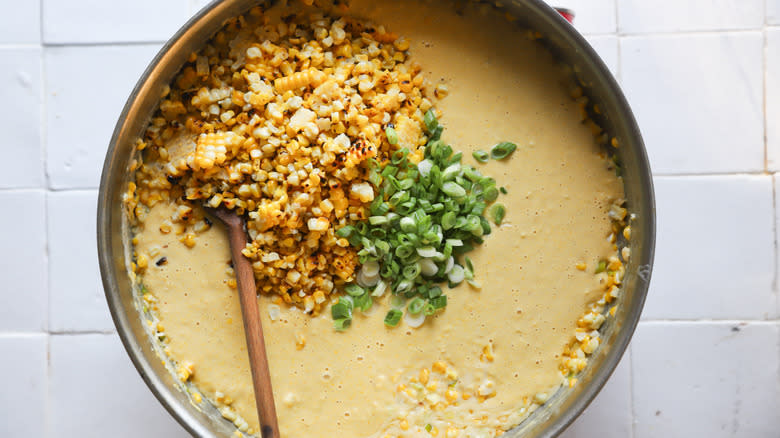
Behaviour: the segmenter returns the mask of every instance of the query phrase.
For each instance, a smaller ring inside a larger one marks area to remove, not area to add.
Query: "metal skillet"
[[[631,259],[628,264],[617,312],[602,329],[602,345],[593,355],[575,387],[558,391],[550,400],[522,423],[506,433],[504,437],[554,437],[563,431],[592,401],[618,364],[638,322],[647,292],[652,268],[655,237],[655,208],[651,174],[641,134],[625,97],[608,69],[583,37],[563,18],[541,0],[503,1],[503,7],[519,19],[519,25],[544,34],[544,43],[560,62],[571,66],[590,101],[598,105],[601,113],[591,115],[609,134],[621,142],[617,153],[623,166],[623,173],[628,210],[638,218],[632,225]],[[227,20],[248,10],[258,0],[226,0],[210,4],[186,23],[163,47],[142,75],[124,107],[111,139],[104,164],[100,186],[97,215],[97,236],[100,268],[107,300],[119,335],[132,361],[145,382],[164,407],[188,432],[197,437],[229,437],[236,428],[211,407],[199,408],[190,403],[187,395],[178,389],[173,377],[162,364],[152,346],[135,304],[133,288],[126,265],[130,249],[128,229],[121,199],[130,177],[129,166],[134,156],[135,140],[141,135],[157,106],[163,89],[180,69],[190,52],[200,48]]]

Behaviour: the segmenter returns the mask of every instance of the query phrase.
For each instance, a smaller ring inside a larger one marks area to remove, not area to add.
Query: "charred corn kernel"
[[[623,230],[623,235],[626,240],[630,240],[631,238],[631,228],[630,226],[626,226]]]
[[[587,264],[583,262],[582,262],[575,264],[576,269],[577,269],[581,271],[585,271],[587,268]]]
[[[400,421],[399,426],[401,429],[405,431],[409,429],[409,425],[407,420],[405,419],[404,419]]]
[[[227,280],[227,285],[232,289],[236,289],[237,287],[237,280],[232,278]]]
[[[433,363],[432,368],[433,371],[438,373],[443,374],[445,373],[447,368],[446,364],[442,361],[438,361]]]
[[[613,137],[611,140],[611,144],[614,148],[618,148],[619,147],[619,143],[616,137]]]

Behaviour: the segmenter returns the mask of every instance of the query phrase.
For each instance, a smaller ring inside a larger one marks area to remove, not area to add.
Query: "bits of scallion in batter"
[[[517,145],[513,143],[509,142],[502,142],[492,147],[489,155],[496,160],[502,160],[506,158],[510,155],[517,149]]]
[[[356,250],[361,267],[355,282],[342,287],[345,294],[332,309],[334,325],[339,331],[349,327],[354,309],[369,310],[375,297],[381,297],[388,289],[398,303],[386,314],[385,325],[396,327],[405,311],[417,321],[447,307],[447,298],[439,285],[445,282],[452,288],[464,281],[479,289],[474,277],[474,267],[466,254],[483,242],[483,237],[491,233],[491,227],[485,216],[489,205],[497,199],[500,193],[495,179],[486,176],[476,169],[461,163],[462,155],[440,140],[442,129],[432,110],[425,114],[424,123],[429,139],[424,149],[424,159],[416,165],[407,158],[412,153],[404,147],[395,151],[383,163],[369,159],[368,179],[377,193],[369,208],[369,217],[364,221],[337,229],[336,236],[346,239]],[[490,210],[494,222],[499,225],[505,214],[505,207],[496,203]],[[393,136],[392,127],[387,127],[388,140]]]

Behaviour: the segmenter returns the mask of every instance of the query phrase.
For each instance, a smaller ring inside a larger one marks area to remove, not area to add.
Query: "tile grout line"
[[[776,185],[777,183],[775,174],[772,174],[772,194],[773,216],[773,220],[772,227],[773,231],[774,255],[774,259],[772,285],[772,291],[775,298],[775,309],[774,309],[776,317],[780,319],[780,291],[778,291],[778,264],[779,260],[778,249],[778,232],[777,225],[778,221],[777,204],[777,189]]]
[[[46,298],[46,331],[45,340],[46,344],[45,371],[44,421],[43,430],[46,437],[51,436],[52,409],[51,396],[52,369],[51,364],[51,307],[50,266],[49,205],[49,193],[50,179],[48,169],[48,154],[46,130],[47,119],[46,112],[47,79],[45,61],[44,32],[44,10],[46,2],[41,0],[39,4],[39,30],[40,64],[39,69],[41,82],[40,87],[39,121],[40,147],[42,158],[42,166],[44,197],[44,222],[45,244],[44,255]]]
[[[760,320],[756,319],[677,319],[662,319],[640,320],[639,324],[644,325],[683,325],[687,326],[702,325],[776,325],[780,324],[780,319],[773,318],[771,319],[764,319]]]
[[[768,123],[767,114],[767,85],[768,77],[767,72],[768,42],[768,35],[765,25],[762,29],[762,76],[761,74],[762,82],[762,125],[764,161],[764,170],[768,171],[769,168],[768,157],[767,121]]]
[[[43,48],[77,48],[100,47],[123,47],[146,46],[154,45],[160,47],[167,42],[165,40],[142,40],[138,41],[108,41],[86,42],[52,42],[42,43]]]
[[[692,36],[713,36],[736,35],[755,33],[759,33],[764,30],[764,26],[762,24],[761,27],[728,29],[698,29],[680,30],[662,31],[640,32],[622,32],[619,28],[617,34],[620,36],[636,38],[641,37],[669,37]]]

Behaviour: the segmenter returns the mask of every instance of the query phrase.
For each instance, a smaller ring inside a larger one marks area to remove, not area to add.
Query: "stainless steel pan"
[[[654,251],[655,227],[655,209],[651,173],[639,129],[624,96],[608,69],[581,35],[556,12],[540,0],[503,1],[505,8],[520,19],[521,25],[542,33],[549,48],[562,63],[572,66],[591,101],[599,105],[601,114],[595,118],[605,130],[620,140],[619,156],[622,164],[629,211],[637,215],[637,220],[632,224],[631,259],[628,265],[617,313],[603,329],[602,345],[593,355],[575,388],[561,390],[524,422],[507,433],[505,437],[553,437],[563,431],[592,401],[618,364],[638,322],[648,288]],[[134,142],[141,134],[157,106],[161,92],[181,67],[189,53],[200,48],[228,19],[248,10],[258,0],[227,0],[211,4],[187,22],[163,47],[142,75],[127,102],[114,131],[104,163],[98,200],[97,225],[99,261],[106,297],[119,335],[131,359],[146,383],[168,412],[196,437],[229,436],[236,429],[213,409],[199,409],[192,405],[156,356],[133,301],[132,285],[126,269],[128,242],[121,199],[130,175],[128,168],[133,155]]]

